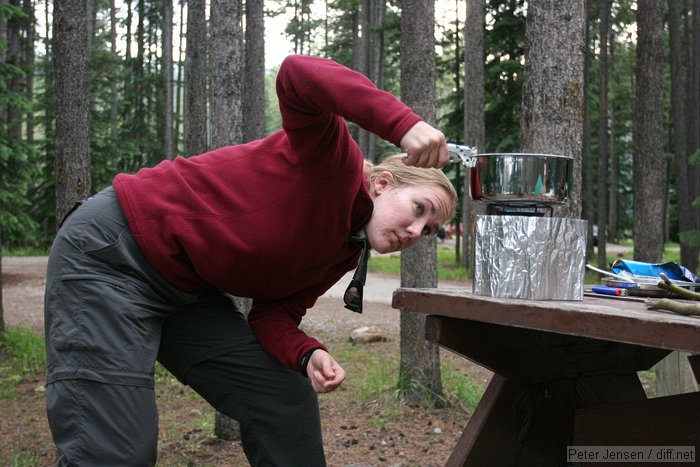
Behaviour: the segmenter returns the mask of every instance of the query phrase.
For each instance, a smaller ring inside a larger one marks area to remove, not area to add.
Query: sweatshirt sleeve
[[[311,134],[316,134],[322,142],[324,131],[335,132],[334,117],[345,118],[397,146],[407,131],[421,119],[411,109],[390,93],[379,89],[365,76],[333,61],[321,58],[298,55],[291,55],[284,60],[279,71],[276,84],[282,118],[282,126],[293,143],[303,144]]]
[[[318,296],[322,295],[330,285],[326,285],[304,290],[287,299],[271,302],[254,302],[248,320],[256,336],[267,353],[286,367],[296,371],[300,371],[299,360],[304,354],[314,349],[320,349],[327,350],[326,346],[303,332],[299,327],[302,318],[305,314],[307,309],[313,307]]]

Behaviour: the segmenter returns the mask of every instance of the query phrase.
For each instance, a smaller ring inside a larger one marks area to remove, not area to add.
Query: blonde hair
[[[375,166],[371,161],[364,160],[364,170],[369,176],[370,186],[385,171],[389,172],[393,175],[393,179],[392,183],[396,186],[415,186],[428,185],[437,186],[443,189],[449,195],[449,214],[446,222],[451,220],[455,214],[458,195],[454,187],[442,170],[434,168],[420,168],[404,164],[403,159],[406,154],[397,154],[386,158]]]

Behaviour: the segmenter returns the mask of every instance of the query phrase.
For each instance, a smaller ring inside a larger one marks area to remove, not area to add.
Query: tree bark
[[[190,0],[188,4],[186,50],[186,63],[185,120],[185,156],[197,155],[206,152],[208,148],[207,139],[207,71],[206,48],[207,35],[206,26],[206,4],[204,0]]]
[[[165,94],[164,98],[163,133],[164,140],[163,145],[164,154],[164,159],[173,160],[175,155],[173,132],[173,58],[172,54],[173,48],[173,0],[163,0],[163,25],[162,42],[163,46],[162,61],[162,71],[164,78]]]
[[[678,222],[678,229],[680,238],[681,264],[694,271],[697,271],[698,255],[697,247],[689,244],[683,238],[685,232],[691,231],[695,228],[692,216],[687,215],[691,210],[691,200],[688,184],[689,178],[687,144],[687,128],[685,106],[686,96],[682,77],[684,76],[681,54],[682,47],[681,34],[681,15],[678,0],[669,0],[669,31],[671,70],[671,105],[672,111],[673,145],[675,160]]]
[[[584,116],[582,141],[582,219],[587,220],[587,234],[586,257],[593,258],[594,242],[593,232],[594,216],[594,198],[595,178],[592,171],[596,164],[591,153],[591,111],[588,98],[584,95]],[[585,31],[584,74],[584,89],[587,89],[590,81],[589,74],[591,50],[590,37],[590,28],[587,24]],[[587,2],[587,9],[586,16],[588,19],[590,12],[590,2]]]
[[[467,0],[464,33],[464,113],[464,144],[485,151],[485,92],[484,69],[484,26],[485,21],[484,6],[484,0]],[[467,267],[471,265],[471,254],[474,250],[473,233],[477,211],[476,204],[471,202],[469,195],[469,172],[467,168],[464,179],[464,194],[462,223],[463,227],[462,238],[462,266]]]
[[[4,312],[3,303],[3,286],[2,265],[2,261],[0,260],[0,338],[1,338],[5,330]],[[0,229],[0,259],[2,258],[2,252],[3,248],[2,241],[2,229]]]
[[[382,23],[386,6],[385,0],[368,0],[364,2],[363,7],[367,9],[366,20],[366,24],[363,23],[363,37],[362,46],[365,47],[364,59],[365,63],[361,67],[367,75],[379,89],[383,87],[383,34]],[[376,152],[376,136],[372,133],[360,128],[358,136],[358,143],[365,158],[376,163],[379,162],[379,156]]]
[[[586,14],[584,3],[577,0],[543,0],[528,3],[526,26],[526,60],[524,72],[521,126],[521,150],[527,152],[559,154],[573,157],[573,174],[568,203],[561,208],[555,209],[555,216],[579,218],[581,210],[581,146],[583,129],[584,61]]]
[[[242,8],[240,0],[211,0],[211,36],[212,46],[210,51],[211,77],[211,128],[212,148],[242,143],[242,125],[241,121],[242,103],[242,81],[243,77],[241,52],[243,44],[242,25]]]
[[[242,21],[242,6],[240,0],[211,0],[211,38],[212,44],[210,53],[211,73],[211,132],[213,149],[242,143],[243,134],[242,115],[242,81],[243,77],[241,52],[243,44]],[[240,426],[238,422],[217,411],[215,418],[215,433],[218,438],[229,440],[241,439]],[[251,305],[247,303],[241,311],[247,314]]]
[[[689,84],[691,91],[688,95],[688,144],[687,152],[689,156],[693,155],[700,156],[700,0],[694,0],[692,6],[692,34],[692,43],[690,47],[692,56],[690,63],[690,77]],[[694,203],[687,214],[693,222],[694,228],[690,241],[694,243],[692,248],[688,248],[685,255],[687,259],[687,266],[696,271],[698,270],[698,253],[700,249],[700,208],[697,204],[700,197],[700,161],[688,166],[688,183],[689,197]]]
[[[407,0],[402,3],[401,24],[401,96],[403,101],[410,106],[429,123],[435,123],[435,95],[434,4],[431,0]],[[425,315],[402,310],[400,320],[401,333],[400,354],[400,384],[409,402],[416,403],[443,395],[440,373],[439,347],[425,339]],[[437,287],[436,242],[435,237],[424,237],[416,246],[401,253],[401,286],[406,287]]]
[[[7,43],[0,46],[6,47],[5,63],[14,67],[21,68],[22,62],[21,40],[23,20],[19,15],[13,14],[7,23]],[[5,107],[5,111],[7,135],[10,140],[20,141],[22,138],[22,113],[17,105],[11,102]],[[22,91],[22,78],[20,73],[14,72],[10,74],[7,84],[7,90],[10,95],[21,95]],[[20,0],[10,0],[10,5],[18,9],[21,5]]]
[[[600,0],[599,5],[599,65],[598,150],[598,158],[597,177],[598,181],[597,200],[597,223],[598,227],[597,244],[597,250],[598,268],[607,269],[607,254],[606,250],[607,238],[608,202],[608,101],[608,42],[609,4],[608,0]]]
[[[369,37],[368,33],[370,21],[370,0],[359,0],[357,3],[356,16],[357,20],[353,37],[352,62],[352,68],[365,76],[369,77]],[[353,129],[353,135],[357,141],[364,158],[369,160],[368,153],[369,136],[367,131],[359,126]]]
[[[118,102],[117,85],[116,80],[112,79],[110,85],[110,135],[111,143],[116,145],[118,136]],[[118,56],[117,51],[117,20],[115,0],[110,0],[110,51],[114,60],[116,61]]]
[[[89,76],[87,48],[87,0],[54,0],[54,41],[56,114],[55,168],[56,180],[56,225],[77,201],[85,198],[91,195],[89,115]]]
[[[23,57],[22,62],[25,73],[25,95],[30,104],[34,99],[34,88],[35,38],[35,18],[33,0],[24,0],[23,5],[24,12],[28,17],[24,20],[25,38],[22,47],[22,53]],[[28,144],[32,145],[34,141],[34,110],[30,108],[25,114],[25,139]]]
[[[246,0],[245,56],[243,106],[243,141],[247,142],[259,139],[265,136],[265,57],[264,0]]]
[[[616,134],[616,116],[614,106],[610,105],[608,108],[609,114],[609,131],[610,133],[609,138],[610,172],[608,218],[608,237],[612,242],[616,242],[619,238],[617,226],[618,222],[618,200],[619,178],[619,157],[617,153]],[[608,42],[609,46],[608,76],[613,76],[614,58],[614,43],[613,30],[608,30],[610,37]],[[608,103],[613,102],[612,88],[608,93]]]
[[[653,0],[639,0],[637,13],[638,40],[636,58],[636,70],[634,146],[634,260],[656,263],[661,260],[663,248],[663,202],[664,198],[663,131],[663,3]]]
[[[183,78],[183,47],[185,16],[186,13],[184,1],[180,5],[180,24],[178,42],[177,80],[176,81],[175,104],[175,122],[173,138],[174,142],[174,149],[175,153],[179,154],[180,148],[180,136],[181,132],[180,128],[183,120],[183,113],[182,109],[183,103],[183,85],[185,81]]]

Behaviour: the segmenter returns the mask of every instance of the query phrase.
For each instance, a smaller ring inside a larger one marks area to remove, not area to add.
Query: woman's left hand
[[[312,354],[307,365],[307,374],[312,384],[313,389],[318,393],[326,393],[334,390],[342,384],[346,376],[345,371],[329,353],[321,349],[317,349]]]
[[[445,137],[443,133],[425,122],[421,121],[412,126],[409,130],[403,137],[400,142],[402,150],[407,154],[404,158],[405,165],[427,168],[443,168],[448,162],[448,152]]]

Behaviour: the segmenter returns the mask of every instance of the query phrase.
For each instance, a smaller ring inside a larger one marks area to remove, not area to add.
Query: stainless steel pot
[[[475,149],[460,145],[448,144],[452,162],[460,162],[469,168],[470,197],[474,200],[490,203],[517,204],[564,204],[568,199],[573,171],[573,157],[546,154],[508,153],[477,154]]]

